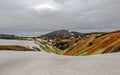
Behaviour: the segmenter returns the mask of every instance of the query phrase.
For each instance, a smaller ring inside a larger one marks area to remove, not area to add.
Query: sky
[[[95,32],[120,30],[120,0],[0,0],[0,34],[3,33],[13,34],[25,36],[34,36],[39,35],[52,31],[56,30],[65,29],[73,31],[86,32]]]

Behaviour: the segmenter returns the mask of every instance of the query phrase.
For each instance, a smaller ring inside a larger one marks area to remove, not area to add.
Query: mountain
[[[73,31],[71,32],[67,30],[56,30],[58,31],[54,31],[40,36],[38,36],[38,38],[47,39],[62,39],[75,38],[83,37],[84,35],[84,34],[77,32]]]
[[[15,39],[19,37],[15,35],[5,34],[0,34],[0,39]]]
[[[97,54],[102,54],[109,53],[120,52],[120,31],[115,31],[115,32],[99,33],[92,33],[87,35],[89,36],[79,38],[75,39],[77,38],[67,39],[60,39],[59,41],[55,41],[51,43],[49,42],[51,41],[46,41],[42,42],[41,40],[40,44],[41,43],[40,45],[42,49],[43,47],[43,50],[45,50],[49,52],[53,52],[53,53],[65,55],[76,56],[90,55]]]
[[[32,46],[32,49],[28,47],[23,47],[24,46],[24,42],[22,47],[21,44],[20,46],[16,45],[18,43],[16,43],[12,45],[8,44],[4,45],[3,44],[1,39],[1,47],[0,45],[1,50],[18,50],[22,51],[26,50],[30,50],[34,49],[36,51],[40,50],[39,51],[43,50],[47,52],[51,52],[62,55],[79,56],[89,55],[98,54],[112,53],[116,52],[120,52],[120,31],[108,32],[99,32],[85,33],[73,32],[73,31],[71,32],[67,30],[60,30],[52,32],[51,32],[47,34],[41,36],[40,38],[44,38],[44,39],[40,39],[35,37],[33,38],[31,38],[31,42],[32,40],[35,44],[40,45],[36,47]],[[1,37],[6,38],[10,38],[8,39],[15,38],[18,36],[12,35],[3,35],[2,33]],[[19,40],[21,38],[25,40],[29,37],[18,37],[19,38],[15,40]],[[54,39],[50,41],[49,39]],[[13,42],[12,42],[10,43],[15,43]],[[46,39],[48,40],[43,40]],[[11,39],[10,41],[12,41]],[[15,41],[14,39],[13,41]],[[7,43],[9,43],[8,41]],[[5,43],[5,40],[4,41]]]
[[[43,35],[39,36],[39,38],[48,39],[58,39],[63,38],[61,39],[66,38],[72,35],[71,34],[68,30],[56,30],[58,31],[54,31]]]
[[[113,32],[104,34],[91,34],[90,37],[79,39],[75,46],[71,48],[67,51],[66,51],[64,55],[87,55],[98,54],[111,53],[116,52],[120,52],[120,31],[115,31],[117,32]]]

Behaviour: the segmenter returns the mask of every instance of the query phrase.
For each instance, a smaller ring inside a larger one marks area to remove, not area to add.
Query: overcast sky
[[[0,33],[8,33],[12,34],[29,36],[30,35],[39,35],[45,32],[53,31],[55,30],[64,29],[78,31],[82,32],[101,31],[105,31],[120,30],[120,0],[0,0]]]

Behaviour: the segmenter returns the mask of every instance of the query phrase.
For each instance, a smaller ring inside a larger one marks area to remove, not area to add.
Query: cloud
[[[25,35],[29,34],[34,35],[39,34],[42,32],[52,31],[55,30],[60,29],[64,29],[75,30],[83,32],[90,31],[107,31],[116,30],[120,30],[120,8],[119,9],[120,5],[119,6],[120,1],[118,0],[0,0],[0,32],[3,33],[11,33],[21,35]],[[42,10],[36,10],[31,7],[36,6],[39,5],[48,5],[59,9],[55,10],[51,10],[50,8],[42,8]]]

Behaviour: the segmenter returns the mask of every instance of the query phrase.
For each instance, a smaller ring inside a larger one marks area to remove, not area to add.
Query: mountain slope
[[[61,38],[65,38],[71,35],[71,33],[67,30],[57,30],[59,31],[54,31],[43,35],[39,36],[39,38],[48,39],[56,39],[54,38],[58,39]]]
[[[47,39],[63,39],[68,38],[66,39],[71,38],[78,38],[84,36],[82,33],[77,32],[73,31],[71,32],[67,30],[56,30],[58,31],[54,31],[40,36],[38,36],[38,38]]]
[[[96,54],[109,53],[116,52],[120,51],[120,32],[116,32],[114,33],[110,33],[105,35],[99,36],[96,35],[98,34],[93,34],[89,37],[85,39],[81,39],[77,42],[76,46],[72,48],[65,53],[65,55],[87,55]]]
[[[120,52],[120,31],[115,31],[117,32],[102,33],[96,33],[90,34],[90,35],[86,37],[82,37],[76,40],[77,39],[73,40],[75,39],[69,39],[66,41],[64,40],[66,39],[61,39],[60,42],[57,43],[58,42],[54,42],[58,44],[56,45],[58,46],[54,46],[54,43],[47,41],[44,41],[44,43],[40,42],[42,47],[45,48],[42,50],[46,49],[48,49],[46,50],[50,52],[51,50],[53,53],[65,55],[76,56],[88,55],[99,54],[109,53]],[[63,48],[65,47],[65,48],[63,51],[62,48]],[[65,42],[68,42],[64,44],[63,43]]]

